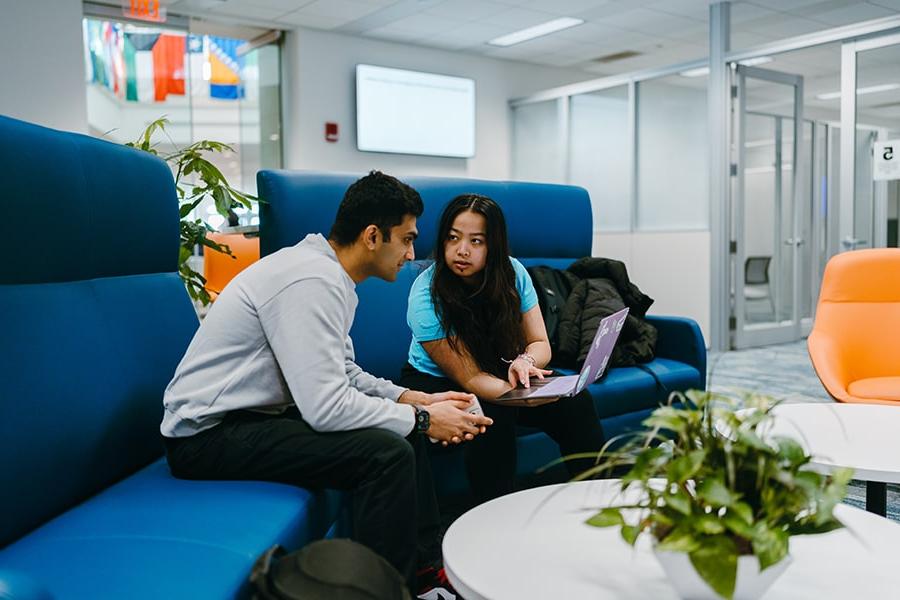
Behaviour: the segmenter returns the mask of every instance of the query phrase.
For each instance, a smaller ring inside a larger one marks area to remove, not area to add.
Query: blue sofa
[[[419,237],[415,243],[416,259],[427,259],[434,245],[438,218],[447,202],[460,193],[479,193],[491,197],[502,206],[508,222],[511,252],[527,266],[542,264],[564,269],[576,259],[591,254],[592,228],[591,204],[586,190],[575,186],[412,176],[403,180],[421,193],[426,209],[418,221]],[[589,386],[607,438],[637,429],[652,409],[667,399],[667,390],[705,389],[706,349],[698,325],[688,318],[649,316],[647,320],[659,330],[657,358],[646,366],[654,375],[635,367],[612,369],[602,381]],[[263,256],[295,243],[311,232],[328,232],[346,188],[360,175],[267,170],[258,173],[258,188],[261,200],[260,221],[260,249]],[[409,286],[428,261],[418,260],[405,266],[394,284],[371,278],[358,286],[359,305],[351,332],[358,364],[375,375],[396,380],[406,359],[411,336],[405,319]],[[518,447],[518,474],[526,476],[559,456],[557,445],[541,431],[521,429]],[[436,448],[433,458],[439,495],[465,493],[467,487],[460,452]]]
[[[0,116],[0,171],[4,185],[0,210],[9,220],[3,232],[8,253],[0,265],[0,357],[0,598],[231,598],[247,594],[246,579],[255,558],[276,541],[291,549],[324,535],[335,521],[340,499],[333,493],[313,493],[290,486],[257,482],[193,482],[173,479],[163,458],[159,434],[163,393],[199,322],[176,271],[179,246],[179,218],[173,178],[163,161],[142,152],[82,135],[58,132]]]

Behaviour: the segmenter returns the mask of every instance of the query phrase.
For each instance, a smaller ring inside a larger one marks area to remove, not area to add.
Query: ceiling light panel
[[[507,47],[576,26],[585,22],[583,20],[569,17],[563,17],[520,30],[488,41],[489,45],[501,47]]]

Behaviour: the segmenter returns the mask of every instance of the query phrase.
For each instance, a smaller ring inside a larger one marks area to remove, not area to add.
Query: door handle
[[[847,237],[841,240],[841,244],[845,249],[850,250],[856,249],[858,247],[867,244],[867,240],[847,236]]]

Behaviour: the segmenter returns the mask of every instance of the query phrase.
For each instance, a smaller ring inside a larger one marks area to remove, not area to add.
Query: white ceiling
[[[586,71],[587,79],[704,58],[707,54],[709,0],[160,0],[171,12],[211,22],[279,29],[302,27],[497,58]],[[731,5],[732,48],[736,50],[847,24],[900,14],[900,0],[735,0]],[[806,94],[805,105],[828,112],[839,108],[839,101],[815,100],[816,94],[840,89],[840,45],[836,43],[777,56],[766,68],[803,75]],[[488,46],[490,39],[563,16],[584,19],[582,25],[506,48]],[[860,65],[860,85],[900,82],[897,52],[873,52]],[[860,96],[860,111],[881,118],[900,119],[900,91]],[[597,62],[596,58],[626,51],[638,52],[637,56],[606,63]],[[691,80],[676,77],[682,85],[705,87],[705,77]],[[123,0],[98,0],[115,6]],[[773,89],[772,96],[784,95],[781,90]],[[765,86],[755,92],[766,96]]]
[[[170,12],[205,19],[290,30],[297,26],[551,66],[579,69],[598,75],[614,74],[701,58],[707,54],[709,0],[162,0]],[[737,49],[841,25],[900,14],[900,0],[739,0],[732,3],[732,47]],[[584,19],[583,25],[506,48],[496,48],[485,43],[492,38],[563,16]],[[641,53],[635,57],[604,64],[595,62],[596,58],[625,51]],[[117,5],[121,0],[100,0]]]

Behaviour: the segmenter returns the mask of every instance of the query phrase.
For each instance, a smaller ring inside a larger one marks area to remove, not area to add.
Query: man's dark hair
[[[371,172],[353,183],[347,190],[339,207],[328,238],[341,246],[351,245],[366,227],[373,224],[377,226],[386,241],[390,241],[390,229],[400,224],[407,215],[418,217],[423,213],[423,203],[417,191],[395,178],[378,171]]]

